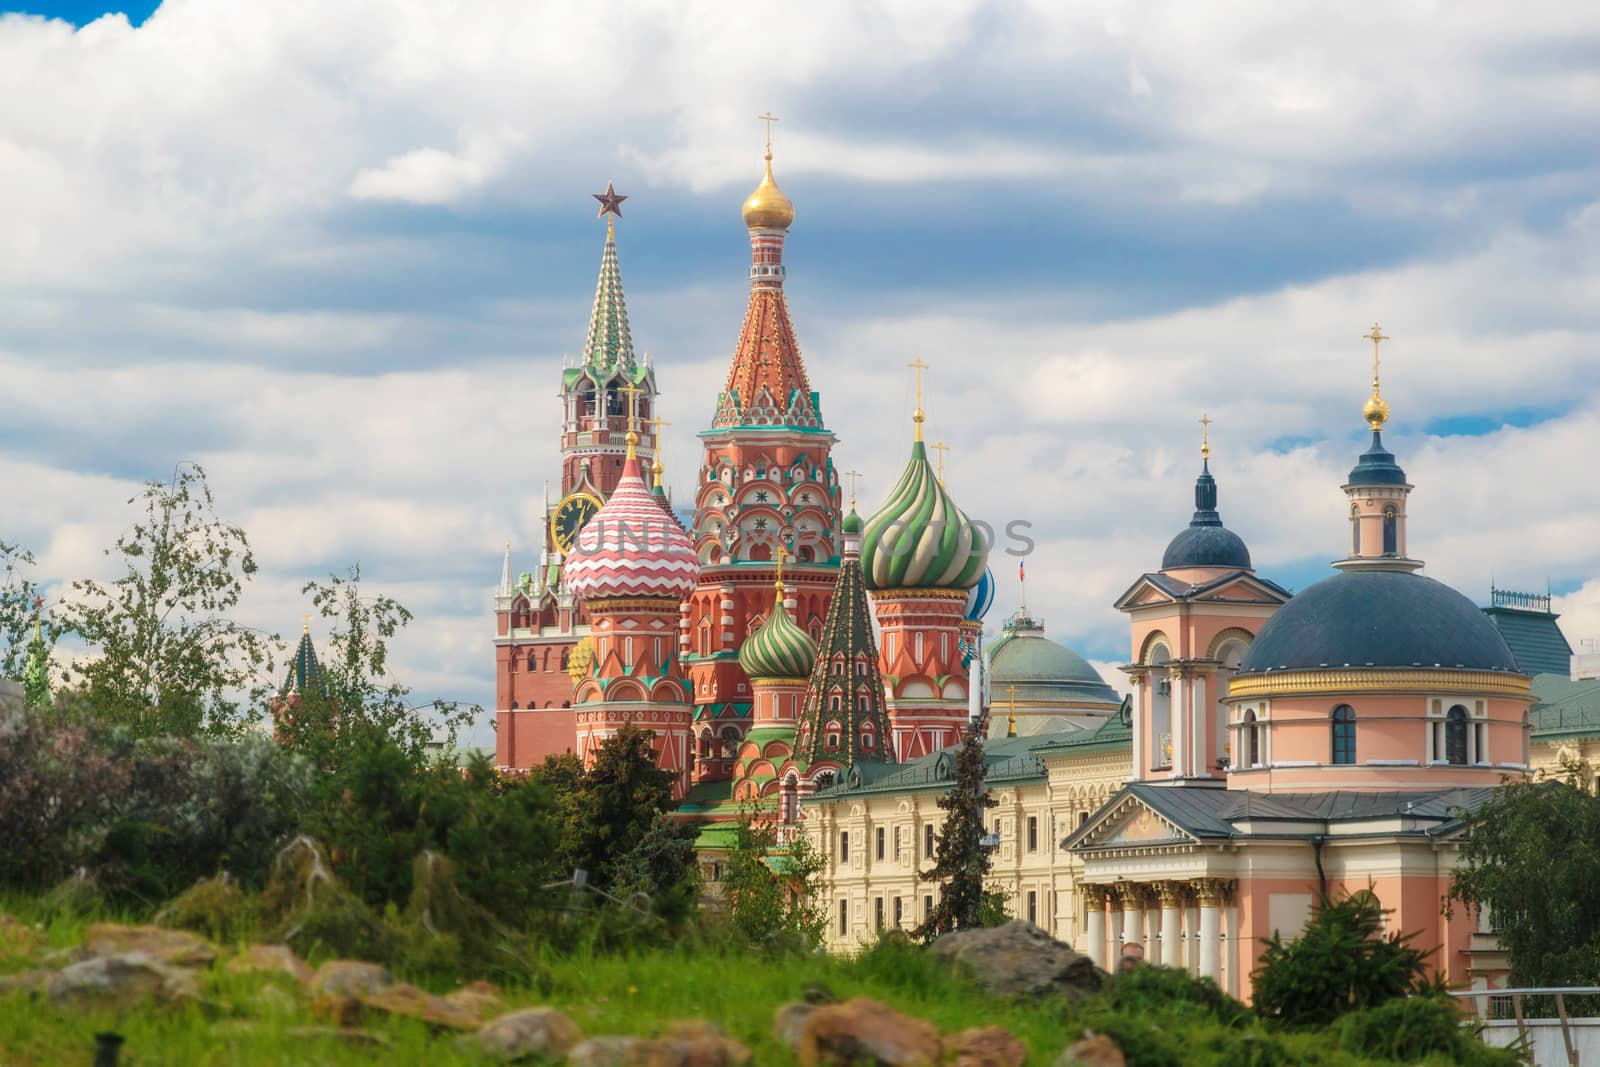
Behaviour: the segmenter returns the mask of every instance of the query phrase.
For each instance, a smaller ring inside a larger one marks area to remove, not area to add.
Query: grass
[[[773,960],[736,948],[693,939],[674,946],[629,952],[578,952],[544,958],[539,986],[505,990],[508,1008],[547,1003],[563,1010],[588,1034],[655,1035],[672,1019],[711,1019],[750,1047],[758,1067],[784,1067],[797,1061],[771,1032],[775,1010],[819,985],[841,999],[866,995],[933,1022],[946,1034],[976,1026],[1004,1026],[1030,1048],[1029,1065],[1048,1067],[1088,1024],[1113,1033],[1130,1053],[1130,1067],[1206,1064],[1270,1067],[1301,1063],[1345,1067],[1384,1063],[1340,1051],[1327,1034],[1271,1034],[1252,1021],[1242,1029],[1226,1027],[1199,1005],[1177,1003],[1120,1012],[1102,998],[1073,1006],[992,998],[913,947],[885,946],[857,957],[794,956]],[[266,1065],[479,1064],[489,1062],[411,1020],[376,1019],[368,1028],[389,1038],[387,1050],[294,1036],[292,1028],[317,1024],[305,1002],[271,977],[230,975],[216,967],[202,978],[202,1005],[124,1013],[62,1011],[22,995],[0,996],[0,1066],[42,1067],[91,1062],[94,1033],[112,1029],[126,1036],[123,1062],[131,1067],[156,1064],[262,1067]],[[53,949],[78,944],[88,919],[46,918],[32,900],[0,900],[0,911],[41,923]],[[0,975],[28,966],[24,958],[0,955]],[[1423,1060],[1444,1067],[1446,1059]]]

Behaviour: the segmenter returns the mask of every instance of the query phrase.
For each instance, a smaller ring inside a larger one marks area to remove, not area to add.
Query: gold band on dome
[[[1412,691],[1519,696],[1531,695],[1530,677],[1523,675],[1494,672],[1442,669],[1425,670],[1409,669],[1351,668],[1335,670],[1292,670],[1263,674],[1235,675],[1229,682],[1227,697],[1228,701],[1273,696]]]
[[[794,678],[759,676],[750,679],[752,685],[758,687],[770,687],[779,685],[794,686],[806,686],[809,682],[809,678],[805,677]]]
[[[669,608],[676,615],[682,602],[680,598],[646,597],[633,597],[629,598],[609,598],[584,601],[591,613],[604,610],[655,609]]]
[[[915,588],[895,588],[869,591],[874,599],[891,599],[914,598],[944,599],[965,601],[971,590],[962,589],[956,590],[932,588],[923,589]]]

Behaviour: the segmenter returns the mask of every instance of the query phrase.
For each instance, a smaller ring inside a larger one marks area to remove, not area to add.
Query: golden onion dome
[[[1363,409],[1363,414],[1370,427],[1374,430],[1380,430],[1389,418],[1390,410],[1388,403],[1381,396],[1375,393],[1368,399]]]
[[[774,181],[772,170],[772,156],[770,150],[765,155],[765,173],[759,185],[745,201],[742,210],[744,222],[751,229],[786,229],[793,223],[795,207]]]

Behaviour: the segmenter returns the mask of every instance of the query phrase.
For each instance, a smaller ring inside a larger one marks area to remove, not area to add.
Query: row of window
[[[1024,842],[1027,853],[1038,853],[1041,841],[1039,818],[1035,816],[1027,816],[1025,822]],[[923,825],[922,855],[924,859],[932,859],[935,851],[936,838],[934,824],[928,823]],[[886,827],[876,827],[874,839],[874,856],[877,861],[885,861],[888,853]],[[839,834],[839,859],[841,863],[848,863],[850,858],[850,832],[841,830]],[[898,856],[902,842],[902,827],[893,827],[893,839],[894,853]],[[994,834],[997,839],[1001,836],[1002,821],[997,818],[994,822]],[[1087,820],[1089,811],[1079,811],[1078,825],[1082,826]]]
[[[873,898],[873,928],[875,932],[882,932],[887,924],[886,901],[892,910],[893,929],[903,928],[907,917],[906,898],[901,896],[887,898],[879,896]],[[1039,921],[1039,903],[1037,891],[1029,890],[1024,895],[1024,908],[1027,921],[1036,925]],[[838,935],[842,938],[849,935],[849,900],[841,898],[838,902]],[[926,919],[933,913],[933,894],[924,894],[922,898],[922,919]]]
[[[1486,723],[1474,720],[1465,705],[1455,705],[1429,725],[1427,762],[1464,766],[1486,759]],[[1333,765],[1355,765],[1357,761],[1356,709],[1342,703],[1329,713],[1329,763]],[[1267,761],[1267,722],[1259,719],[1254,709],[1245,709],[1239,724],[1239,750],[1243,768],[1262,767]]]

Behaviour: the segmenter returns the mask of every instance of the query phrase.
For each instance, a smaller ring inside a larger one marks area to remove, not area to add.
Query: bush
[[[1333,1031],[1339,1047],[1356,1054],[1411,1063],[1432,1055],[1440,1056],[1462,1067],[1510,1067],[1522,1061],[1510,1050],[1489,1048],[1478,1039],[1464,1015],[1452,1001],[1442,996],[1418,996],[1392,1000],[1379,1006],[1345,1015],[1334,1024]]]
[[[1141,966],[1129,971],[1120,973],[1107,985],[1106,1000],[1117,1011],[1133,1014],[1171,1010],[1193,1007],[1192,1014],[1211,1018],[1228,1027],[1246,1026],[1255,1019],[1254,1013],[1242,1003],[1224,993],[1214,980],[1195,977],[1180,968],[1157,966]]]
[[[1267,942],[1260,968],[1253,974],[1255,1007],[1264,1018],[1290,1028],[1326,1026],[1341,1015],[1437,988],[1426,978],[1426,953],[1411,946],[1411,935],[1383,932],[1383,910],[1372,892],[1362,891],[1336,901],[1324,898],[1299,938],[1285,943],[1276,932]]]
[[[193,931],[223,945],[249,939],[255,931],[258,919],[255,903],[240,887],[237,881],[225,873],[197,883],[166,906],[156,915],[155,920],[160,925]]]

